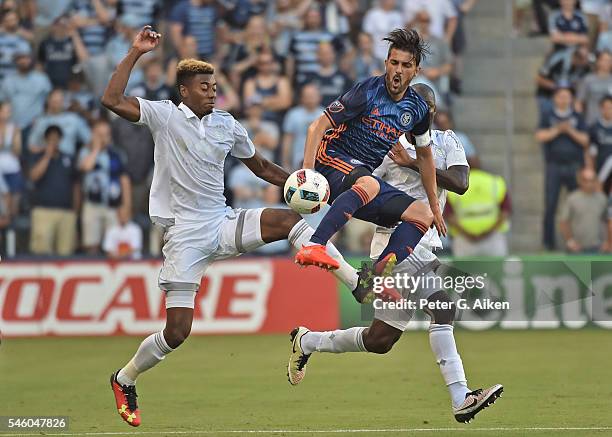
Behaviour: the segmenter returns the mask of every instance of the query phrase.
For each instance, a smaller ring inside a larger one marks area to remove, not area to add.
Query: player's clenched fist
[[[148,25],[143,27],[141,31],[137,34],[134,40],[132,47],[142,53],[148,52],[154,49],[159,43],[161,35],[153,30],[151,26]]]

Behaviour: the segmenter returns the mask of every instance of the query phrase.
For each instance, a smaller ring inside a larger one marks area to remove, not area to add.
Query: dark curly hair
[[[411,53],[413,54],[417,65],[418,66],[423,58],[424,59],[429,52],[430,54],[428,45],[420,36],[417,31],[413,29],[397,28],[390,32],[383,40],[389,42],[389,46],[388,57],[392,49],[395,49]]]

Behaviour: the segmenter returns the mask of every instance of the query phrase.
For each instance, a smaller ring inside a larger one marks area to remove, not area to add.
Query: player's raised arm
[[[132,122],[137,122],[140,118],[140,106],[138,100],[134,97],[129,97],[124,94],[132,69],[140,57],[144,54],[154,49],[159,43],[161,35],[152,30],[151,26],[144,26],[134,39],[133,44],[127,55],[123,59],[117,66],[103,94],[101,101],[104,106],[118,115]]]

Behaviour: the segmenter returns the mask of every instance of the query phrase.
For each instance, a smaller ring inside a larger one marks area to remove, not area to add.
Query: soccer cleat
[[[120,385],[116,378],[119,371],[118,371],[111,375],[110,382],[115,397],[117,409],[122,419],[132,426],[136,427],[140,425],[141,421],[140,412],[137,403],[137,396],[135,386]]]
[[[335,270],[340,267],[339,263],[327,253],[325,245],[313,245],[307,246],[303,245],[301,249],[295,254],[295,262],[300,265],[304,266],[313,265],[328,270]]]
[[[388,287],[381,283],[382,289],[379,293],[374,293],[374,279],[376,275],[373,267],[367,263],[363,263],[361,268],[358,272],[358,283],[356,287],[352,292],[355,299],[362,304],[371,304],[376,297],[386,302],[395,301],[395,302],[399,301],[403,298],[400,293],[392,287]]]
[[[288,380],[291,385],[298,385],[305,376],[305,367],[311,355],[309,354],[305,354],[301,346],[301,339],[305,333],[310,332],[306,327],[296,327],[290,334],[290,340],[292,343],[292,352],[289,358],[287,374]]]
[[[383,276],[390,276],[394,268],[397,263],[397,258],[395,253],[391,252],[385,256],[382,260],[378,261],[374,266],[374,271],[376,275]]]
[[[464,403],[459,408],[453,408],[454,418],[461,423],[468,423],[482,410],[495,402],[503,393],[503,387],[501,384],[497,384],[487,389],[478,389],[468,393],[466,395]]]

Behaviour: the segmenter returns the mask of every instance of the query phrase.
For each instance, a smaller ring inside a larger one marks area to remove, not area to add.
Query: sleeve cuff
[[[332,125],[333,128],[337,128],[337,125],[327,110],[328,109],[324,110],[324,113]]]

